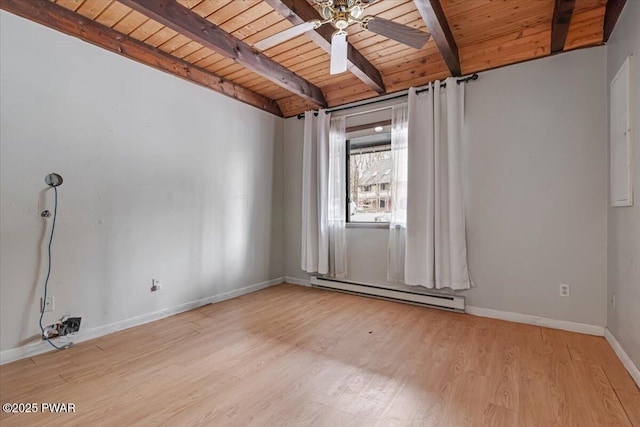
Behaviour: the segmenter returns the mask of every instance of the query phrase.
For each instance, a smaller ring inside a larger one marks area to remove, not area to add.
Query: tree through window
[[[372,134],[351,139],[347,141],[348,183],[348,190],[349,200],[347,216],[347,222],[382,223],[389,222],[391,209],[393,202],[393,195],[391,189],[391,156],[390,133],[374,133],[372,128]]]

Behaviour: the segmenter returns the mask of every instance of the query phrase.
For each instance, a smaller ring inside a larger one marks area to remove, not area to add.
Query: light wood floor
[[[640,392],[604,338],[523,325],[291,285],[281,285],[76,345],[69,350],[32,357],[0,367],[0,402],[74,402],[76,414],[1,414],[1,426],[71,425],[90,426],[173,426],[196,425],[227,426],[455,426],[567,426],[640,425]]]

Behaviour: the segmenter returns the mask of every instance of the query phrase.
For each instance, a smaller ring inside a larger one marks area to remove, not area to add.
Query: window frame
[[[345,158],[346,168],[345,166],[346,176],[345,182],[346,188],[346,195],[345,224],[347,228],[380,228],[389,229],[390,221],[381,222],[367,221],[351,221],[350,202],[350,191],[351,181],[350,177],[351,169],[351,143],[352,137],[346,140],[345,148],[346,152]],[[383,151],[391,151],[391,139],[386,141],[374,142],[362,146],[361,148],[366,148],[380,146],[389,146],[389,149]],[[377,124],[372,124],[371,128],[372,132]]]

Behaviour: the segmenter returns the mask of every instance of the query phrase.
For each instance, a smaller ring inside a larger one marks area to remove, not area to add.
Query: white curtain
[[[415,89],[410,89],[408,105],[408,125],[406,223],[406,239],[404,249],[404,282],[408,285],[420,285],[430,288],[468,289],[472,286],[467,263],[466,237],[461,174],[461,150],[464,115],[464,85],[458,85],[454,77],[446,80],[446,89],[441,91],[440,80],[432,83],[427,91],[417,96]],[[390,244],[390,253],[394,249]]]
[[[305,113],[304,125],[303,158],[302,201],[301,258],[301,267],[303,271],[310,272],[316,272],[318,268],[318,203],[317,155],[318,147],[317,141],[318,137],[318,121],[313,112],[309,111]]]
[[[408,104],[392,106],[391,143],[391,189],[392,199],[389,238],[387,279],[392,282],[404,283],[405,252],[406,236],[407,177],[408,122]]]
[[[307,272],[316,272],[338,278],[343,278],[347,276],[346,261],[346,238],[345,231],[346,209],[346,152],[345,121],[344,117],[332,118],[321,109],[316,120],[312,113],[305,113],[305,128],[303,158],[303,187],[301,268]]]

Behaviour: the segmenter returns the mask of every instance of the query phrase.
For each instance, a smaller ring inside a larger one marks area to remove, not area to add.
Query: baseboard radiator
[[[333,290],[348,293],[417,305],[463,313],[465,312],[465,301],[464,297],[447,295],[421,293],[395,289],[386,288],[381,286],[361,283],[338,280],[323,278],[314,275],[311,279],[311,286],[317,288]]]

